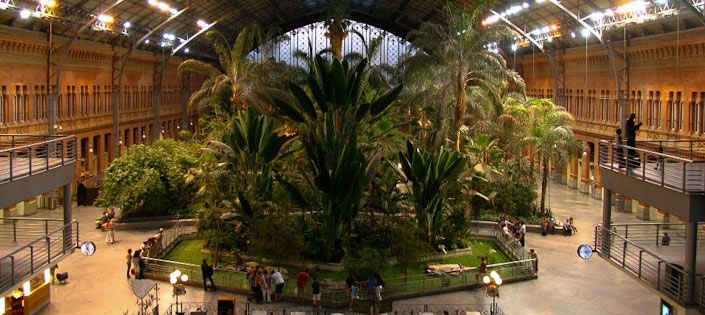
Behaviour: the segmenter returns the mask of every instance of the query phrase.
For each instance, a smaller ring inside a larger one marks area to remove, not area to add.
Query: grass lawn
[[[429,261],[433,263],[456,263],[468,267],[479,267],[481,256],[487,256],[490,264],[500,263],[509,261],[509,259],[492,241],[480,240],[471,241],[472,255]],[[209,257],[205,257],[201,251],[205,243],[204,239],[189,239],[181,242],[167,255],[166,259],[169,260],[200,265],[203,258],[211,259]],[[404,272],[401,267],[393,266],[388,266],[380,272],[385,281],[392,283],[403,280]],[[347,276],[346,272],[338,272],[318,270],[316,273],[320,279],[330,278],[335,281],[344,281]],[[426,262],[408,269],[408,276],[420,275],[425,273]],[[294,273],[301,268],[293,267],[288,267],[290,274]],[[224,257],[224,262],[220,265],[231,263],[230,258]]]

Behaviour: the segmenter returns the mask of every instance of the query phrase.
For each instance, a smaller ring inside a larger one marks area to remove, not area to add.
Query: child
[[[354,301],[359,300],[360,298],[358,294],[358,290],[357,283],[355,282],[353,282],[350,287],[350,297],[349,308],[352,308],[352,303],[353,305]]]
[[[312,303],[314,308],[320,309],[321,305],[320,283],[315,275],[313,275],[312,278],[313,279],[312,286]]]

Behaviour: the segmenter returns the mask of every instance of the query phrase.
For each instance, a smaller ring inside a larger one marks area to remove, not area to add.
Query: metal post
[[[70,240],[72,237],[72,229],[71,225],[72,219],[72,185],[73,184],[69,183],[63,186],[64,194],[63,217],[63,224],[65,227],[63,234],[62,243],[65,245],[62,247],[66,247],[66,240]],[[63,249],[66,250],[66,248]]]
[[[30,147],[28,147],[28,158],[29,166],[28,164],[29,174],[31,177],[32,173],[32,148]]]
[[[48,171],[49,168],[49,142],[45,143],[45,166]]]
[[[17,242],[17,229],[16,231],[17,220],[12,220],[13,224],[13,241]]]
[[[686,190],[686,162],[683,162],[682,165],[683,165],[682,174],[682,192],[685,192]]]
[[[625,262],[627,250],[627,246],[628,242],[627,243],[626,238],[623,243],[622,261],[622,266],[624,269],[625,265]]]
[[[664,157],[664,162],[661,168],[660,167],[661,182],[661,186],[664,186],[665,178],[665,170],[667,163],[666,159]]]
[[[659,246],[659,242],[660,228],[660,224],[656,226],[657,230],[656,228],[656,246]]]
[[[643,254],[643,250],[640,250],[639,253],[639,259],[638,274],[638,278],[641,279],[642,264]]]
[[[30,269],[31,273],[34,273],[34,253],[33,246],[31,245],[29,246],[30,250]]]
[[[693,303],[695,300],[695,293],[696,267],[697,245],[697,222],[686,222],[686,238],[685,255],[684,266],[687,279],[686,284],[688,285],[687,290],[686,303]]]

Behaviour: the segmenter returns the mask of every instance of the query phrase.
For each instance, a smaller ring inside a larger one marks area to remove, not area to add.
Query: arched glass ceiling
[[[396,65],[402,57],[415,51],[410,43],[403,39],[379,28],[364,23],[351,20],[347,35],[343,43],[343,55],[355,54],[364,57],[368,55],[368,48],[373,41],[378,41],[377,49],[370,49],[370,64]],[[271,58],[293,65],[305,66],[306,62],[305,58],[300,58],[309,54],[309,46],[315,55],[331,46],[326,35],[327,30],[323,22],[316,22],[290,31],[275,39],[273,43],[264,46],[250,54],[250,57],[259,60],[263,58]]]

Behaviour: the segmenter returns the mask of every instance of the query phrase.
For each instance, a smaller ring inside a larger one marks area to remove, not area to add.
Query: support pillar
[[[608,231],[611,227],[612,192],[610,189],[605,188],[603,191],[602,206],[602,224]]]
[[[572,155],[570,163],[569,171],[568,186],[571,188],[576,188],[577,190],[578,184],[579,161],[577,155]]]
[[[695,299],[696,262],[697,248],[697,231],[698,227],[697,222],[686,222],[686,238],[685,255],[684,266],[687,277],[686,283],[687,287],[687,294],[686,299],[687,303],[694,303]]]
[[[581,168],[582,173],[581,176],[581,184],[579,188],[580,192],[588,194],[590,191],[590,166],[589,168],[590,162],[589,157],[587,153],[583,152],[582,158],[582,162],[583,164]]]
[[[663,211],[657,210],[658,212],[663,214],[663,223],[666,224],[678,224],[680,221],[678,217],[667,212]],[[667,225],[663,227],[667,227]]]
[[[65,225],[69,224],[72,220],[72,185],[73,184],[69,183],[63,186],[63,224]],[[64,250],[68,251],[73,249],[71,245],[73,242],[68,240],[72,240],[73,235],[72,230],[72,226],[67,226],[64,231]]]
[[[657,218],[657,212],[655,208],[649,206],[649,205],[639,202],[638,206],[637,217],[643,220],[649,220],[647,221],[656,220]]]
[[[633,211],[633,209],[634,203],[632,198],[624,196],[624,206],[623,211],[627,213],[632,213]]]
[[[618,212],[626,212],[625,207],[625,197],[626,196],[615,193],[614,201],[615,205],[615,211]]]
[[[97,136],[98,140],[97,144],[97,148],[94,148],[97,158],[97,162],[96,175],[102,172],[104,168],[105,148],[104,144],[105,142],[102,134]]]

